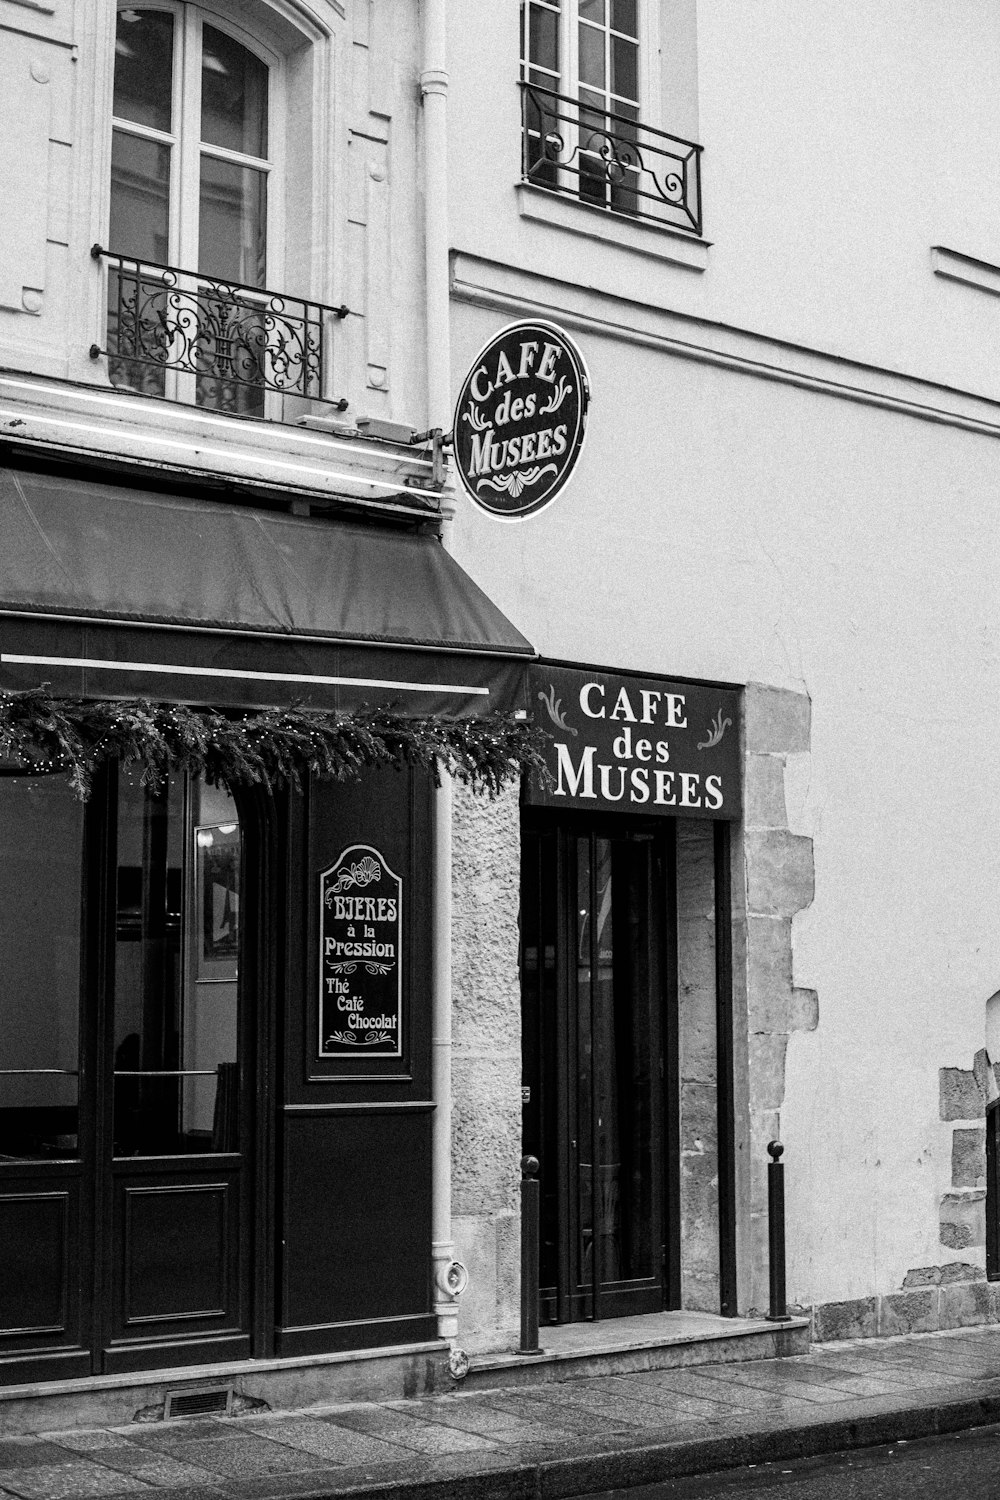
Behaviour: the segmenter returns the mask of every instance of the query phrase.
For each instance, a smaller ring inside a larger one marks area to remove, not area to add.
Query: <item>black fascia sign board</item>
[[[738,819],[741,811],[741,769],[738,692],[735,688],[678,682],[635,674],[543,664],[529,668],[529,700],[535,720],[553,737],[545,754],[552,780],[546,788],[536,776],[529,777],[524,800],[528,806],[720,820]]]

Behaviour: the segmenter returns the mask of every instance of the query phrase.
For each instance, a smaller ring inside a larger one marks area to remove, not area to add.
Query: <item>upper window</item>
[[[267,271],[269,177],[273,166],[269,153],[269,68],[264,61],[189,5],[176,10],[122,8],[117,20],[111,189],[110,249],[153,262],[172,263],[254,287],[264,287]]]
[[[280,397],[322,398],[324,317],[330,309],[263,288],[280,284],[281,259],[276,210],[282,200],[278,147],[282,73],[280,57],[216,15],[191,4],[163,0],[154,6],[119,6],[116,29],[109,227],[108,337],[109,373],[115,386],[245,415],[280,415]]]
[[[654,91],[643,85],[643,68],[648,69],[642,0],[521,0],[521,82],[523,101],[523,175],[527,181],[630,216],[648,218],[700,232],[698,169],[699,146],[667,135],[649,124]]]

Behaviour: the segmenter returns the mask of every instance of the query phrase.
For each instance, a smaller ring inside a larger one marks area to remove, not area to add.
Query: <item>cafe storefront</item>
[[[0,779],[0,1246],[0,1381],[9,1384],[408,1345],[438,1338],[432,1270],[432,778],[427,758],[404,752],[439,723],[489,724],[499,750],[522,702],[528,644],[423,527],[338,523],[149,492],[88,478],[9,469],[0,474],[0,677],[8,730]],[[95,756],[84,785],[70,782],[74,735],[94,737],[93,713],[122,753]],[[300,775],[269,780],[265,763],[297,734]],[[357,718],[352,736],[324,740],[304,711]],[[157,768],[135,751],[155,733],[175,752]],[[251,742],[258,772],[227,780],[224,774]],[[380,767],[370,760],[378,734],[391,750]]]
[[[532,710],[553,738],[547,755],[550,782],[531,777],[522,799],[521,941],[523,1147],[541,1163],[540,1296],[543,1323],[632,1316],[683,1307],[730,1315],[736,1311],[735,1186],[733,1096],[731,824],[740,817],[740,707],[737,689],[542,661],[529,670]]]

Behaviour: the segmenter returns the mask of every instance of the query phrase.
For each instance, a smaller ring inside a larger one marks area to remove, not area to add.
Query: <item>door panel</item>
[[[0,1240],[6,1247],[6,1276],[0,1284],[0,1326],[8,1336],[29,1338],[50,1334],[66,1336],[69,1330],[69,1276],[72,1194],[65,1186],[24,1183],[19,1193],[9,1187],[0,1199]]]
[[[150,1186],[129,1185],[123,1188],[122,1264],[121,1271],[123,1325],[129,1330],[167,1320],[189,1322],[222,1319],[233,1302],[228,1247],[231,1213],[228,1209],[229,1183],[215,1181],[197,1184],[190,1182]]]

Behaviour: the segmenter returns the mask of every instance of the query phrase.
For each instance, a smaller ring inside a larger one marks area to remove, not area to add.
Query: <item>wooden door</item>
[[[255,1038],[239,975],[243,842],[235,804],[223,793],[180,775],[154,793],[128,770],[110,769],[85,811],[62,777],[0,778],[0,1294],[0,1378],[9,1382],[242,1357],[250,1354],[253,1088],[247,1086]]]
[[[613,821],[537,817],[523,828],[522,949],[525,1150],[540,1157],[542,1193],[541,1295],[543,1316],[554,1322],[654,1312],[676,1303],[672,1275],[678,1232],[676,1205],[679,1164],[668,1120],[676,1111],[675,992],[668,975],[674,961],[670,915],[671,829]]]
[[[93,1232],[92,1181],[95,1142],[86,1089],[94,1061],[81,1022],[81,981],[85,951],[85,811],[63,777],[0,777],[0,1147],[0,1357],[7,1381],[79,1376],[91,1372],[92,1300],[85,1290],[85,1271]]]
[[[125,769],[118,776],[109,829],[115,850],[108,944],[111,960],[104,967],[106,1090],[98,1180],[105,1239],[103,1367],[108,1371],[196,1360],[247,1357],[250,1353],[249,1161],[252,1124],[247,1076],[248,1027],[241,1023],[238,963],[241,907],[241,833],[236,805],[224,791],[178,774],[155,793]]]

